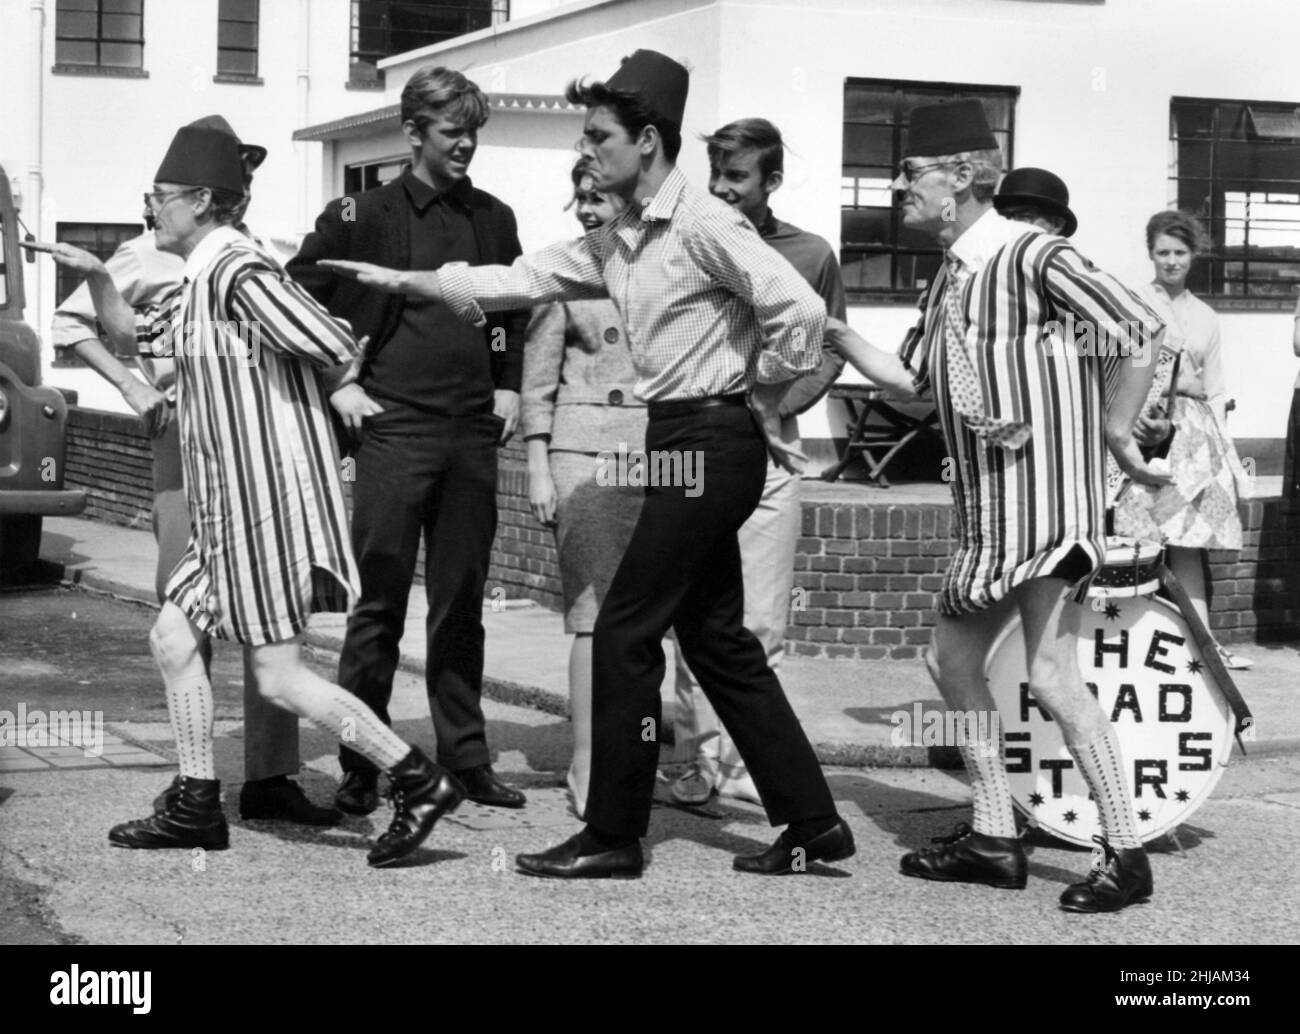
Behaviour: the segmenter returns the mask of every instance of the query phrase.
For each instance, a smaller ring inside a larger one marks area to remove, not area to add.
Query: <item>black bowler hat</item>
[[[639,49],[629,57],[624,58],[619,69],[604,83],[611,90],[637,94],[652,112],[681,127],[689,85],[689,73],[684,66],[662,54],[651,50]]]
[[[226,133],[236,139],[239,144],[240,153],[250,172],[257,169],[263,162],[268,154],[267,149],[258,145],[248,144],[240,141],[236,133],[224,117],[218,114],[203,117],[189,124],[189,128],[212,129]]]
[[[976,99],[959,99],[943,103],[919,106],[911,111],[907,142],[902,157],[937,157],[978,150],[996,149],[998,145],[988,125],[982,103]]]
[[[1014,170],[1004,177],[993,200],[994,207],[1000,212],[1024,205],[1031,205],[1061,216],[1065,221],[1061,234],[1068,238],[1077,230],[1078,220],[1069,208],[1069,191],[1063,180],[1052,172],[1038,168],[1027,167]]]

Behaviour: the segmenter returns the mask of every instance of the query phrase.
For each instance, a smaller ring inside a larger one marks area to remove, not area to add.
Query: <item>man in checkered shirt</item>
[[[768,455],[793,468],[803,457],[780,437],[777,404],[787,383],[819,364],[826,317],[825,304],[788,262],[769,247],[743,215],[687,183],[675,164],[688,85],[688,70],[658,52],[639,50],[606,82],[570,83],[568,98],[588,109],[580,148],[598,189],[623,196],[627,211],[601,229],[518,260],[512,266],[444,267],[439,272],[397,271],[335,261],[320,263],[377,288],[442,300],[465,318],[557,299],[610,297],[623,315],[638,375],[637,394],[648,403],[647,453],[653,471],[664,457],[694,456],[703,483],[650,486],[636,531],[600,610],[593,641],[593,760],[585,830],[546,852],[517,857],[526,874],[564,878],[640,876],[659,751],[660,687],[665,670],[661,639],[671,626],[688,663],[746,762],[773,825],[788,825],[770,850],[733,860],[737,870],[767,875],[803,871],[810,862],[843,860],[855,852],[852,834],[837,812],[819,763],[758,641],[742,624],[743,589],[737,532],[756,507],[764,486]]]

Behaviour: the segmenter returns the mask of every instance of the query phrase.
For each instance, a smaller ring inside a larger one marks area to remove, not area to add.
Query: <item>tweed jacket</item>
[[[637,379],[623,323],[613,303],[607,299],[553,303],[536,308],[527,329],[524,354],[521,422],[524,438],[549,436],[551,449],[586,452],[617,450],[622,442],[630,451],[644,447],[646,408],[632,393]]]

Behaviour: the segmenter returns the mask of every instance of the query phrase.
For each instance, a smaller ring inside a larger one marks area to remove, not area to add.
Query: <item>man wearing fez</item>
[[[314,264],[321,258],[353,259],[413,270],[431,270],[447,262],[511,263],[520,253],[514,213],[496,197],[473,187],[468,176],[480,129],[489,116],[488,100],[478,86],[457,71],[433,66],[416,71],[401,93],[402,129],[412,149],[412,166],[394,181],[371,191],[331,201],[287,269],[320,302],[369,342],[359,381],[335,391],[330,402],[359,439],[354,456],[352,539],[360,570],[361,598],[350,616],[340,659],[339,680],[386,720],[421,536],[425,542],[425,588],[428,604],[426,685],[440,763],[456,773],[471,800],[514,809],[525,805],[524,794],[499,782],[491,768],[481,701],[484,655],[483,597],[496,525],[497,450],[516,428],[527,312],[503,313],[484,327],[469,326],[438,301],[381,293],[326,273]],[[335,804],[349,813],[366,814],[378,807],[377,771],[367,759],[345,746],[339,754],[344,773]]]
[[[445,299],[454,310],[480,322],[484,311],[557,300],[610,296],[623,315],[638,376],[637,395],[648,403],[647,450],[651,456],[690,451],[703,463],[703,493],[672,484],[648,488],[639,521],[598,616],[593,641],[593,757],[585,829],[555,848],[516,859],[525,874],[566,878],[639,876],[644,866],[640,839],[647,831],[659,752],[660,689],[665,667],[661,638],[671,627],[692,671],[742,754],[773,825],[789,824],[770,850],[733,861],[740,871],[767,874],[798,872],[812,862],[845,859],[855,852],[851,830],[838,815],[819,763],[758,641],[742,624],[742,575],[737,533],[756,507],[763,490],[769,450],[791,463],[796,452],[780,440],[778,408],[785,384],[819,365],[826,305],[791,266],[767,245],[744,216],[687,183],[675,165],[688,86],[688,70],[658,52],[640,50],[606,82],[570,83],[567,98],[588,108],[580,148],[598,189],[622,196],[628,209],[603,228],[520,259],[513,266],[402,272],[355,264],[330,263],[340,272],[387,290]]]
[[[149,380],[138,378],[118,357],[136,354],[135,323],[126,321],[118,328],[105,327],[115,351],[111,352],[100,342],[94,305],[88,285],[82,283],[54,312],[52,336],[57,347],[71,347],[79,358],[115,386],[143,422],[151,440],[154,490],[152,524],[158,549],[155,580],[158,599],[163,601],[167,581],[190,539],[190,516],[184,493],[179,436],[166,393],[172,389],[175,373],[171,360],[140,356],[136,360]],[[297,716],[265,701],[257,688],[249,665],[244,666],[244,780],[239,799],[240,816],[245,819],[280,820],[318,826],[334,825],[340,817],[337,810],[315,806],[290,777],[300,770]],[[144,216],[149,231],[124,242],[104,265],[125,302],[151,323],[150,315],[180,287],[185,267],[179,255],[159,250],[155,243],[153,210],[148,200]],[[245,190],[268,153],[264,147],[239,142]],[[218,130],[238,140],[230,124],[219,114],[196,120],[190,127]],[[243,229],[241,210],[237,224]]]
[[[996,707],[983,675],[986,657],[996,634],[1017,609],[1023,624],[1030,692],[1061,727],[1067,746],[1100,809],[1102,858],[1085,881],[1070,886],[1061,897],[1062,908],[1079,912],[1115,911],[1152,894],[1152,876],[1134,819],[1129,784],[1115,732],[1082,681],[1071,612],[1076,586],[1091,576],[1104,559],[1104,459],[1107,445],[1126,474],[1145,483],[1162,480],[1147,469],[1131,432],[1153,376],[1153,340],[1163,329],[1159,319],[1119,282],[1094,267],[1062,238],[998,215],[992,200],[1002,158],[977,99],[914,108],[902,167],[895,182],[904,226],[929,234],[944,248],[945,263],[921,301],[922,315],[901,349],[921,391],[932,391],[949,454],[957,461],[953,495],[957,545],[939,595],[934,638],[925,660],[950,710],[987,713]],[[900,868],[908,876],[1022,889],[1026,883],[1026,857],[1018,839],[1002,743],[976,743],[968,736],[960,749],[972,783],[974,819],[935,847],[905,855]],[[1046,325],[1072,316],[1131,346],[1107,361],[1079,354],[1048,337]],[[1145,341],[1129,342],[1125,331],[1140,326]],[[1115,384],[1109,405],[1104,404],[1107,381]]]
[[[783,183],[785,146],[780,130],[766,118],[744,118],[724,125],[706,138],[710,169],[709,192],[746,217],[769,245],[784,257],[821,297],[830,317],[846,319],[846,302],[839,265],[832,248],[820,237],[775,217],[769,198]],[[794,581],[794,559],[802,522],[798,476],[771,460],[760,502],[739,533],[744,585],[744,626],[760,640],[774,673],[782,659]],[[698,806],[714,793],[758,802],[758,794],[727,731],[722,728],[679,651],[676,677],[675,742],[679,757],[689,763],[669,790],[678,803]],[[827,392],[844,366],[844,357],[825,346],[818,367],[788,384],[778,409],[784,439],[797,444],[799,438],[797,415],[810,409]]]
[[[338,460],[328,419],[321,372],[347,366],[346,379],[359,349],[345,322],[332,317],[286,276],[276,261],[234,226],[248,203],[239,143],[219,128],[187,126],[178,131],[156,175],[149,200],[158,248],[182,258],[184,282],[160,328],[168,351],[176,361],[176,398],[185,486],[192,524],[188,547],[166,584],[166,598],[150,637],[163,678],[179,759],[179,786],[153,816],[112,827],[108,839],[122,848],[226,848],[229,842],[213,755],[213,695],[204,663],[204,642],[211,635],[240,642],[248,652],[257,687],[268,700],[333,732],[390,774],[395,816],[367,857],[372,866],[388,866],[415,851],[441,816],[461,803],[458,781],[400,738],[355,696],[315,675],[302,661],[299,650],[309,617],[317,611],[345,611],[357,591],[355,565],[348,543]],[[56,260],[87,275],[97,312],[106,325],[118,325],[131,314],[100,260],[62,243],[52,250]]]

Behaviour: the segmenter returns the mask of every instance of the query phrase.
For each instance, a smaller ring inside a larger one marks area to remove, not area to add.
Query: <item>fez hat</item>
[[[219,116],[210,116],[178,129],[154,178],[155,182],[167,182],[225,190],[238,194],[244,191],[244,164],[246,160],[250,168],[256,168],[267,154],[264,148],[242,145],[227,122]]]
[[[943,103],[919,106],[911,111],[907,142],[902,157],[953,155],[957,153],[998,148],[998,144],[988,125],[982,103],[976,99],[959,99]]]
[[[689,73],[684,66],[662,54],[651,50],[639,49],[629,57],[624,58],[619,69],[604,83],[609,89],[638,95],[641,101],[656,115],[681,128],[689,84]]]
[[[268,154],[267,149],[258,145],[248,144],[240,141],[236,133],[224,117],[218,114],[203,117],[189,124],[189,128],[210,129],[219,130],[237,139],[241,156],[250,171],[257,169],[263,162]]]
[[[1027,167],[1014,170],[1005,176],[993,200],[994,207],[1000,212],[1023,205],[1033,205],[1060,216],[1066,221],[1061,232],[1064,237],[1069,237],[1077,230],[1078,220],[1069,208],[1069,191],[1063,180],[1052,172],[1043,169]]]

